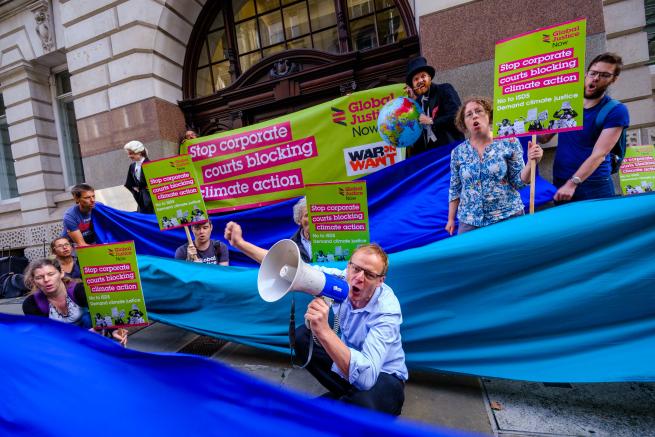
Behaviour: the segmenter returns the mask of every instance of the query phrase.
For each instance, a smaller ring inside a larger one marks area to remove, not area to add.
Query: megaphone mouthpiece
[[[280,273],[280,277],[285,279],[289,281],[289,282],[293,282],[294,277],[295,277],[297,272],[297,268],[288,265],[284,265],[281,269],[279,275]]]

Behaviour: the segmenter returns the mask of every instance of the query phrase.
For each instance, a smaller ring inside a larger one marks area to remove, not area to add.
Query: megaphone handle
[[[334,301],[334,299],[324,296],[320,296],[328,306],[329,307],[331,307]],[[306,328],[310,330],[311,332],[311,328],[309,320],[305,319],[305,324]]]
[[[319,340],[311,333],[311,329],[309,321],[305,318],[305,325],[309,331],[312,339],[309,343],[309,347],[307,359],[305,363],[301,366],[297,366],[293,365],[293,357],[292,360],[292,366],[300,368],[304,368],[308,365],[311,360],[312,356],[314,343],[320,345]],[[334,320],[333,331],[338,335],[339,325],[339,315],[335,313]],[[331,307],[334,299],[327,297],[321,296],[326,303]],[[295,341],[295,334],[294,339]]]

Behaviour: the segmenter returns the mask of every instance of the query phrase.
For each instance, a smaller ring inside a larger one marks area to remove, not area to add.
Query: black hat
[[[406,84],[412,87],[412,79],[417,72],[423,71],[427,72],[433,79],[435,74],[435,69],[427,64],[427,61],[424,57],[420,56],[409,61],[408,66],[408,72],[406,78]]]

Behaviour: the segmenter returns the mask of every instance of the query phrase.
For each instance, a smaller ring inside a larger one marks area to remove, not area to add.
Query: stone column
[[[21,61],[18,65],[0,74],[0,91],[3,95],[13,156],[15,160],[15,167],[23,225],[28,225],[48,221],[55,206],[54,195],[64,191],[64,183],[48,78],[50,73],[47,68],[31,62]]]
[[[623,0],[606,4],[604,8],[604,16],[607,33],[607,47],[609,51],[613,51],[623,57],[624,69],[616,83],[610,89],[610,94],[625,103],[630,113],[630,120],[629,139],[632,132],[635,136],[634,142],[641,138],[641,144],[648,144],[649,139],[647,134],[648,128],[655,126],[655,103],[653,99],[651,82],[652,78],[648,65],[649,57],[647,35],[644,30],[645,22],[644,0]]]

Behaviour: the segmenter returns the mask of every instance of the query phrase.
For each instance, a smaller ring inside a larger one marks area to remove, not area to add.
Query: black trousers
[[[313,347],[311,360],[306,368],[329,392],[326,397],[340,400],[351,404],[397,416],[401,414],[404,398],[404,382],[393,375],[381,372],[375,384],[371,389],[363,391],[358,389],[331,369],[333,361],[322,346],[315,343]],[[298,361],[303,365],[307,360],[309,345],[312,340],[311,332],[303,325],[296,328],[296,336],[295,351]]]

